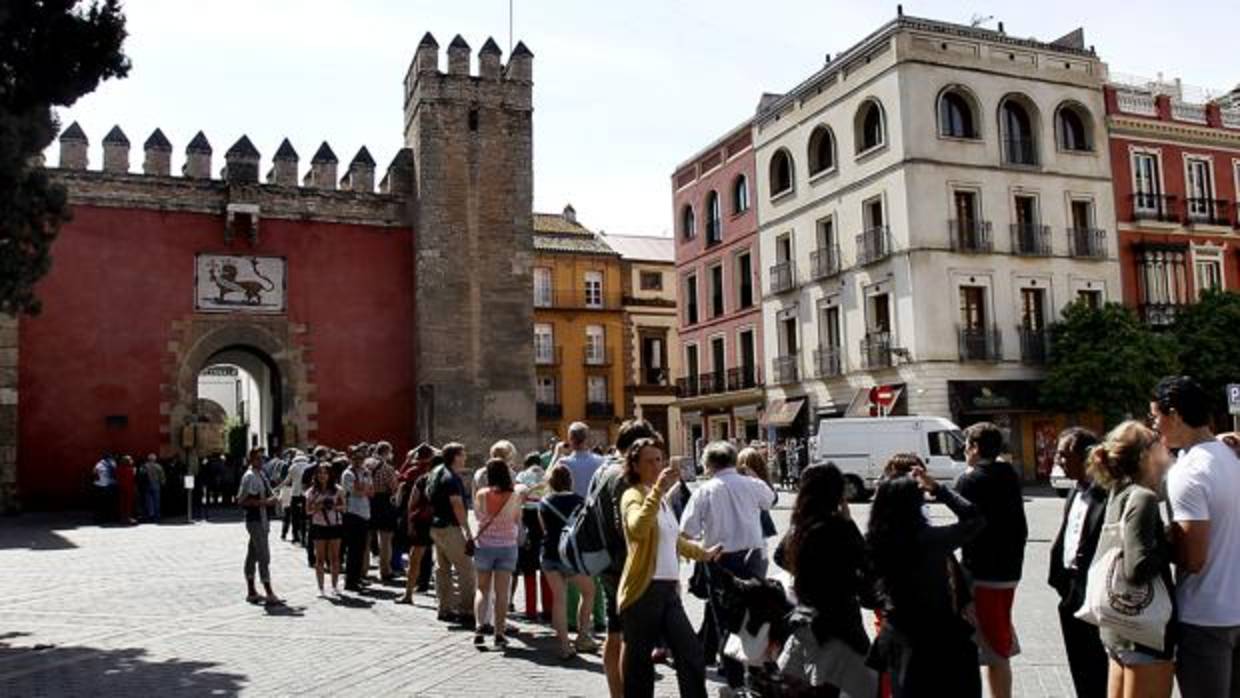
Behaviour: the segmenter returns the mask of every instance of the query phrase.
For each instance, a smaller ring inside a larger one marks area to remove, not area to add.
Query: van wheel
[[[844,489],[844,495],[846,500],[850,502],[861,502],[868,501],[870,492],[866,489],[862,480],[858,477],[854,475],[845,476]]]

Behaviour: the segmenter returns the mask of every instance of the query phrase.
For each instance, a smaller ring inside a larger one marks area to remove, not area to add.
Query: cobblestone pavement
[[[0,523],[0,696],[312,695],[509,696],[605,696],[600,658],[588,655],[563,664],[554,658],[552,635],[546,627],[517,622],[520,633],[507,654],[474,649],[470,632],[448,630],[434,619],[433,597],[419,596],[413,608],[392,604],[396,589],[382,588],[338,602],[319,599],[301,549],[275,539],[272,543],[274,582],[288,607],[268,610],[245,603],[241,569],[246,534],[238,521],[129,527],[73,526],[64,518],[30,515]],[[1017,596],[1017,624],[1024,653],[1014,661],[1018,696],[1072,696],[1059,636],[1053,594],[1044,583],[1047,555],[1062,500],[1031,496],[1027,505],[1032,528],[1023,583]],[[675,679],[666,667],[660,669],[658,695],[676,695]],[[791,497],[784,496],[775,519],[781,530],[786,529]],[[702,612],[697,600],[687,597],[695,622]],[[867,507],[856,506],[855,514],[863,525]]]

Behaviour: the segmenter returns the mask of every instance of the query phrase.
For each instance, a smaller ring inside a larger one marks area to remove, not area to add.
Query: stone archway
[[[168,344],[169,360],[165,367],[165,381],[161,388],[161,413],[168,417],[162,427],[165,456],[190,456],[193,451],[192,438],[184,429],[193,424],[196,415],[198,374],[217,356],[230,350],[240,350],[254,354],[269,362],[282,378],[276,402],[280,407],[278,417],[284,446],[311,443],[317,424],[314,418],[317,408],[303,341],[306,326],[290,322],[283,317],[237,316],[214,316],[197,314],[173,323],[173,338]]]

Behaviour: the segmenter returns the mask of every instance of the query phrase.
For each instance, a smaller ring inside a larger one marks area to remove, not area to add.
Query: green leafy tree
[[[61,225],[70,218],[65,189],[51,181],[42,169],[31,164],[54,139],[59,127],[52,108],[70,106],[83,95],[93,91],[103,79],[126,76],[130,63],[121,48],[126,35],[125,20],[118,0],[3,0],[0,4],[0,312],[37,314],[40,307],[33,285],[51,268],[50,247]]]
[[[1050,326],[1051,344],[1047,376],[1042,389],[1042,398],[1047,407],[1064,412],[1093,412],[1103,415],[1109,425],[1131,416],[1146,414],[1151,389],[1161,377],[1175,372],[1177,363],[1173,337],[1152,331],[1129,309],[1114,302],[1094,309],[1081,301],[1065,307],[1061,320]]]
[[[1225,387],[1229,383],[1240,383],[1240,294],[1221,291],[1207,291],[1197,303],[1184,307],[1178,315],[1173,330],[1182,372],[1196,379],[1210,396],[1212,411],[1216,414],[1216,423],[1229,424],[1225,421],[1217,422],[1227,413]]]

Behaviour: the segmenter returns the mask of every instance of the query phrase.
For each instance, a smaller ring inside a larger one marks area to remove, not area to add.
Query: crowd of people
[[[137,524],[140,520],[155,522],[161,521],[163,495],[168,478],[164,467],[152,453],[144,461],[136,465],[132,456],[105,453],[94,466],[92,472],[92,489],[94,517],[97,523]]]

